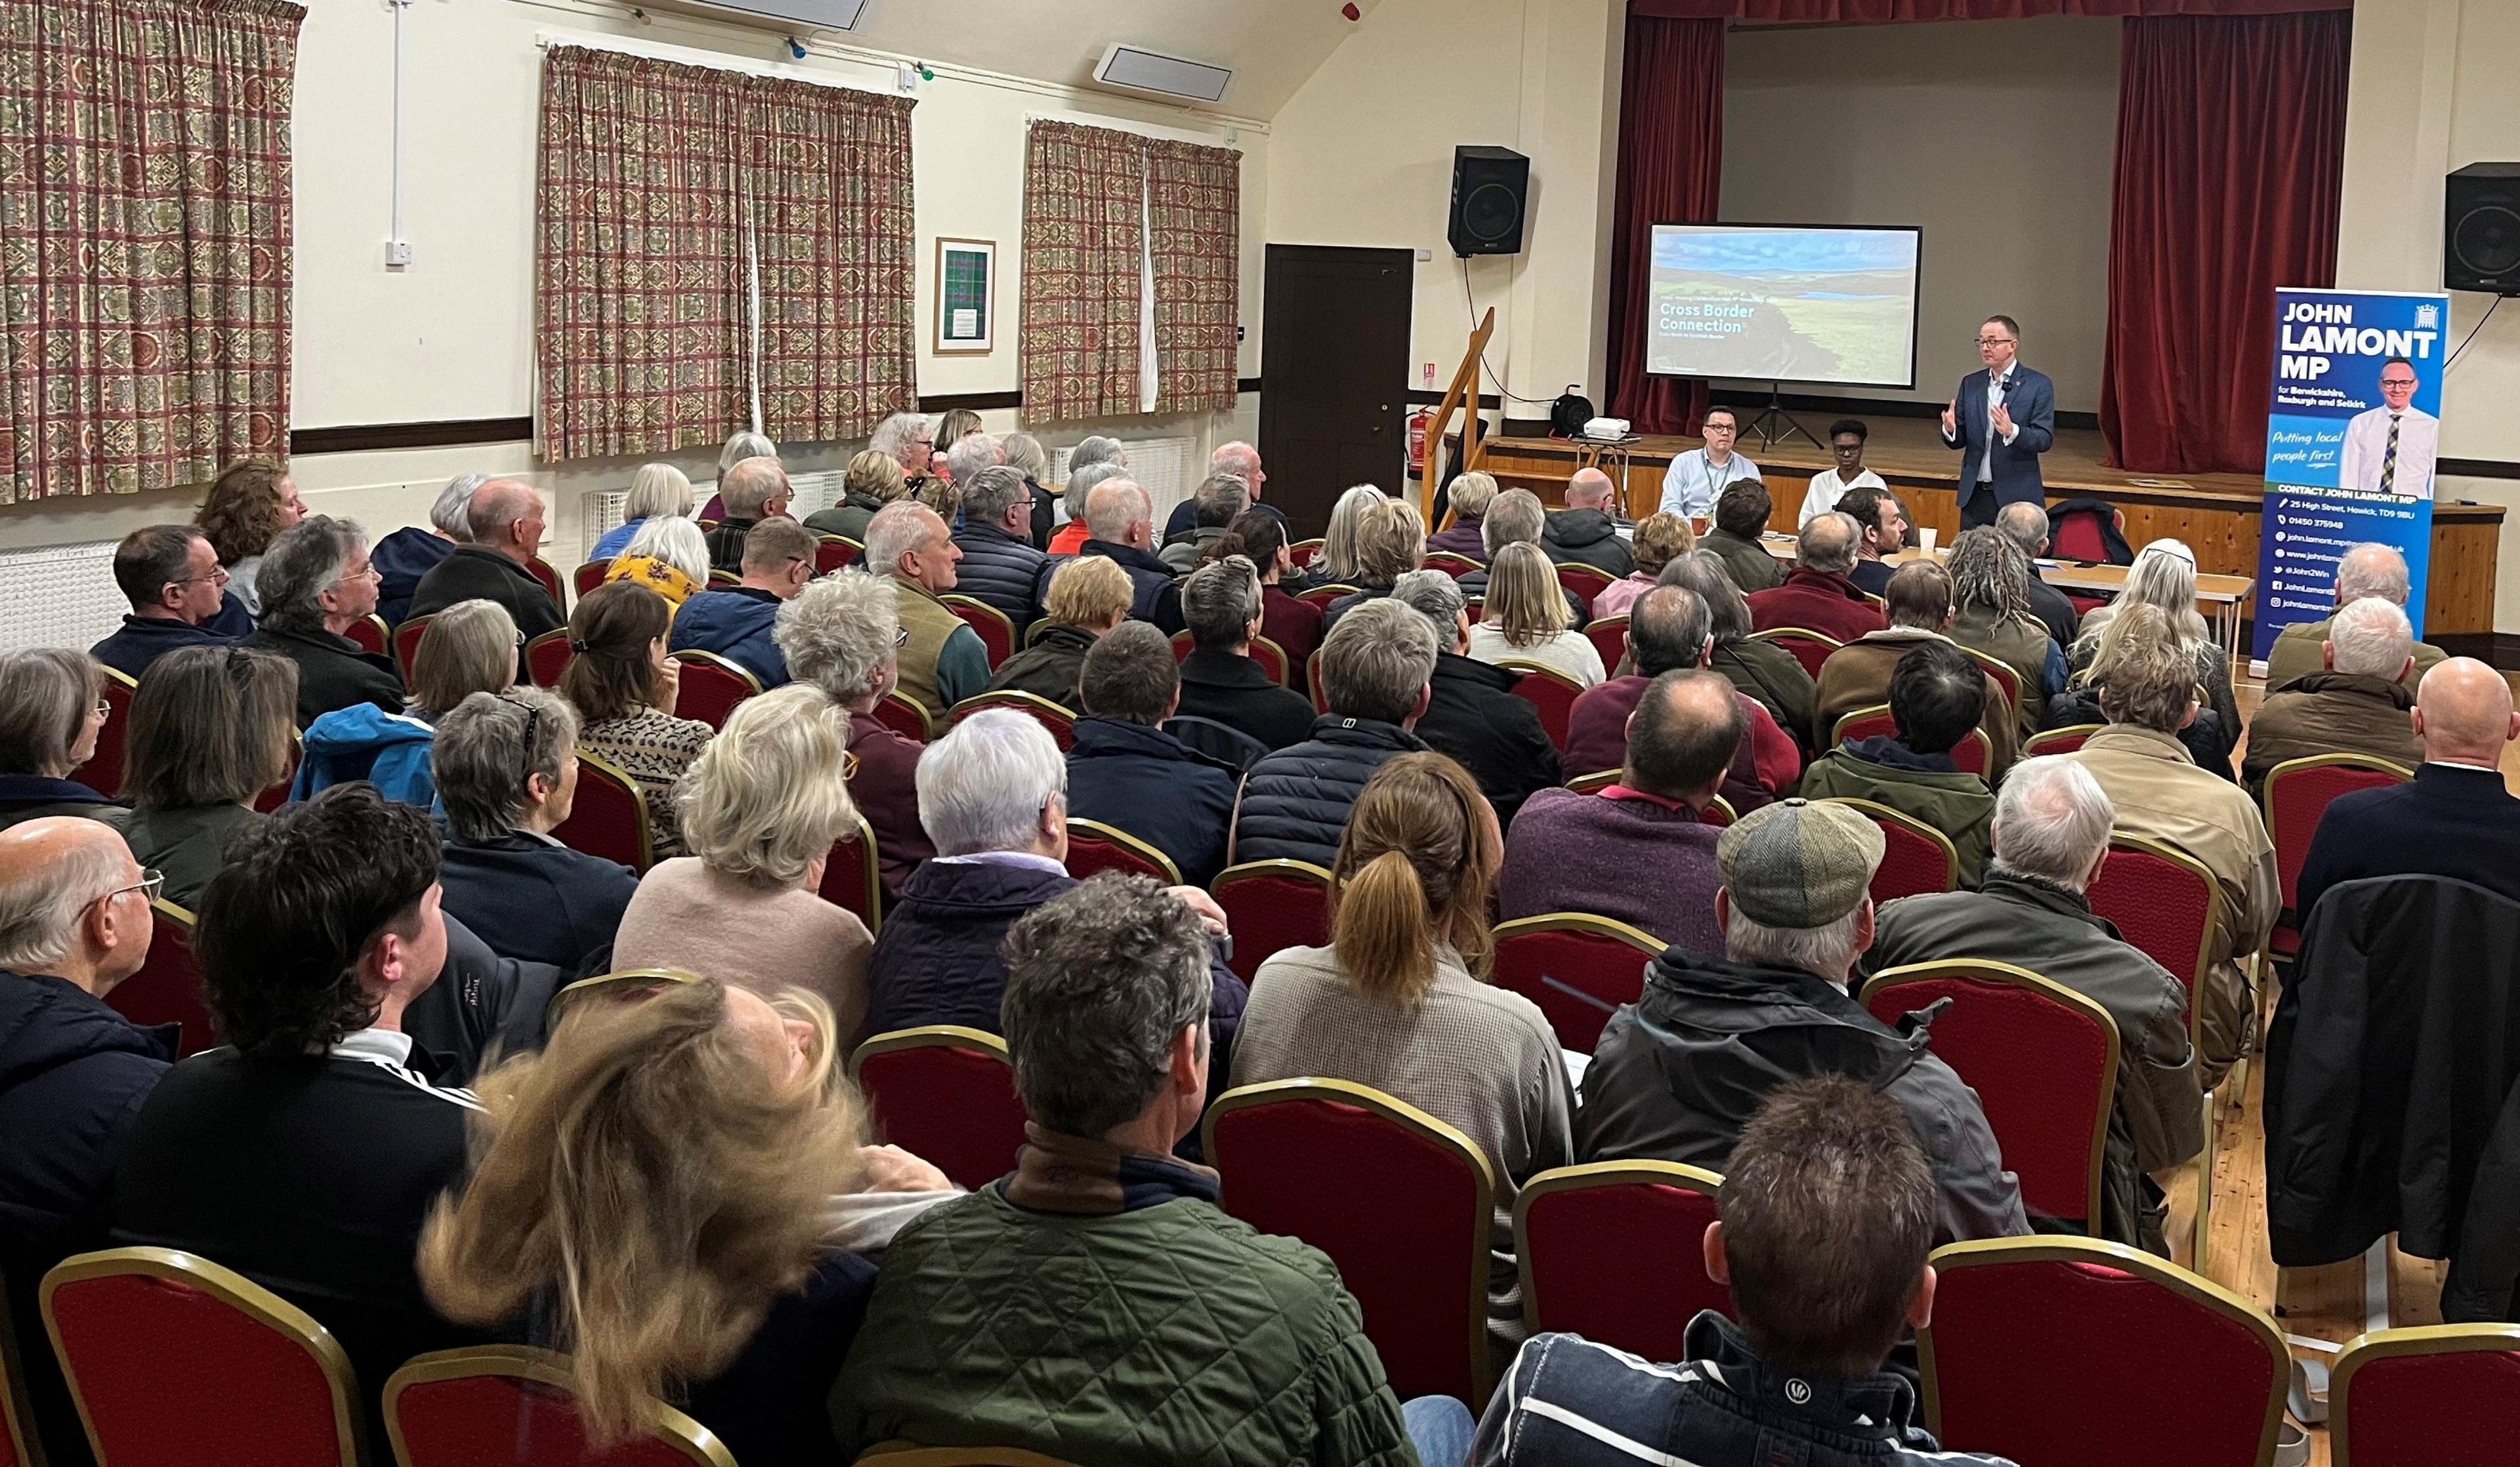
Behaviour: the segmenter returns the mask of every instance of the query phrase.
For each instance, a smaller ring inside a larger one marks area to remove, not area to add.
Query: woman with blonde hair
[[[584,721],[579,746],[624,773],[645,797],[654,861],[670,860],[685,854],[673,799],[673,787],[705,748],[716,732],[705,722],[676,717],[680,664],[666,653],[673,608],[649,588],[629,581],[601,585],[576,602],[567,631],[573,654],[558,688]]]
[[[1688,554],[1697,544],[1688,517],[1663,511],[1639,521],[1635,528],[1632,546],[1635,570],[1596,595],[1591,611],[1595,619],[1629,613],[1635,600],[1656,586],[1663,567],[1678,556]]]
[[[2098,720],[2097,713],[2095,667],[2126,632],[2116,626],[2124,609],[2141,603],[2161,611],[2163,629],[2178,648],[2197,661],[2196,681],[2206,691],[2204,711],[2182,736],[2199,765],[2229,778],[2235,778],[2229,755],[2238,742],[2241,727],[2228,658],[2197,608],[2196,555],[2182,541],[2167,537],[2147,543],[2135,558],[2120,594],[2109,603],[2087,612],[2065,659],[2072,671],[2067,691],[2055,699],[2047,720],[2049,727]]]
[[[834,534],[864,544],[868,523],[878,511],[908,494],[908,483],[900,462],[894,455],[871,448],[855,455],[844,469],[843,498],[839,504],[807,516],[804,524],[819,534]]]
[[[633,476],[623,503],[624,523],[607,532],[595,545],[589,559],[608,560],[621,556],[648,520],[654,517],[692,517],[696,505],[696,492],[686,472],[669,463],[652,463],[642,466]]]
[[[1589,689],[1603,682],[1606,675],[1597,648],[1580,633],[1571,629],[1572,618],[1552,563],[1538,546],[1518,541],[1503,547],[1492,560],[1482,620],[1471,626],[1467,655],[1493,664],[1512,660],[1536,662],[1564,674]]]
[[[1313,564],[1301,572],[1308,586],[1338,584],[1354,586],[1363,584],[1363,575],[1357,560],[1357,533],[1364,516],[1389,498],[1373,484],[1358,484],[1343,492],[1334,503],[1328,518],[1322,550]]]
[[[1446,552],[1481,561],[1486,557],[1480,521],[1501,489],[1494,476],[1480,469],[1457,474],[1446,488],[1446,501],[1452,520],[1448,527],[1428,537],[1428,552]]]
[[[1325,610],[1323,629],[1325,637],[1347,610],[1368,600],[1388,597],[1399,577],[1422,566],[1427,546],[1423,522],[1415,505],[1405,500],[1386,498],[1365,504],[1354,520],[1352,550],[1358,592],[1334,600]]]
[[[1052,575],[1045,603],[1045,616],[1028,632],[1026,646],[1002,664],[988,682],[987,690],[1019,690],[1039,695],[1072,711],[1081,709],[1079,684],[1085,657],[1099,638],[1127,619],[1135,599],[1135,585],[1125,569],[1105,556],[1074,557],[1058,566]]]
[[[682,603],[709,587],[711,561],[707,539],[695,520],[677,516],[657,516],[647,521],[611,564],[605,577],[605,583],[628,581],[647,586],[678,610]]]
[[[619,924],[612,956],[612,968],[674,967],[706,973],[768,995],[794,984],[816,993],[832,1005],[842,1034],[856,1034],[865,1009],[867,964],[874,941],[860,918],[818,894],[832,845],[861,828],[847,786],[849,712],[814,685],[792,684],[742,701],[676,786],[676,814],[689,856],[661,862],[645,874]]]
[[[1508,1348],[1521,1337],[1510,1222],[1515,1189],[1536,1173],[1573,1162],[1573,1096],[1554,1033],[1535,1003],[1484,982],[1491,952],[1489,902],[1503,855],[1494,811],[1468,773],[1445,755],[1419,751],[1398,755],[1376,769],[1352,807],[1333,866],[1329,947],[1282,949],[1260,964],[1236,1043],[1231,1082],[1237,1087],[1309,1075],[1371,1085],[1459,1129],[1481,1150],[1497,1179],[1490,1293],[1491,1340]]]

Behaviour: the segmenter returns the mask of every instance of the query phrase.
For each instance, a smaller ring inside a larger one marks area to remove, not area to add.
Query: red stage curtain
[[[1606,400],[1608,414],[1629,419],[1639,432],[1694,434],[1707,403],[1705,381],[1649,376],[1643,371],[1650,305],[1650,228],[1654,223],[1712,221],[1718,216],[1722,148],[1726,24],[1720,19],[1673,20],[1651,16],[1640,3],[1627,19],[1617,193],[1614,211]]]
[[[2354,0],[1631,0],[1630,15],[1669,19],[1736,19],[1765,22],[1808,23],[2015,19],[2055,15],[2098,17],[2258,16],[2325,11],[2351,11]]]
[[[2110,311],[2099,417],[2114,467],[2168,472],[2257,472],[2263,467],[2277,287],[2334,284],[2352,17],[2333,12],[2249,18],[2165,18],[2125,22],[2109,275]]]

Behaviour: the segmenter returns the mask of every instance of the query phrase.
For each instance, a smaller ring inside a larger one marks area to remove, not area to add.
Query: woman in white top
[[[1868,431],[1864,422],[1847,418],[1832,423],[1829,431],[1830,445],[1836,466],[1812,477],[1799,512],[1798,524],[1807,526],[1817,515],[1834,511],[1841,496],[1857,487],[1869,486],[1886,490],[1886,482],[1861,463]]]
[[[1571,628],[1572,617],[1549,558],[1536,545],[1518,542],[1503,547],[1492,560],[1482,620],[1470,629],[1468,652],[1472,658],[1491,663],[1525,661],[1538,663],[1564,674],[1588,689],[1603,682],[1606,674],[1598,651],[1590,641]]]

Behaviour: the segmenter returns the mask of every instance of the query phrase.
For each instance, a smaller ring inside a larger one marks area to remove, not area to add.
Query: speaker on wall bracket
[[[2445,286],[2448,289],[2490,292],[2505,296],[2520,296],[2520,162],[2478,162],[2447,175],[2443,268]]]
[[[1501,147],[1460,146],[1456,150],[1447,237],[1456,255],[1515,254],[1522,249],[1525,202],[1529,177],[1529,158],[1524,155]]]

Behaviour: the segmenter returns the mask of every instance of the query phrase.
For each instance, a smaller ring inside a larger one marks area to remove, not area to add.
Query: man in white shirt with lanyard
[[[1759,467],[1746,457],[1732,452],[1738,432],[1736,417],[1730,407],[1709,407],[1701,424],[1704,446],[1676,456],[1665,474],[1658,510],[1689,517],[1710,517],[1714,504],[1728,486],[1746,479],[1764,481]]]
[[[1841,496],[1855,488],[1868,486],[1887,490],[1886,482],[1863,464],[1863,452],[1869,433],[1867,424],[1856,419],[1837,420],[1829,428],[1829,441],[1835,467],[1816,474],[1811,480],[1798,516],[1798,525],[1807,525],[1820,514],[1834,511]]]

